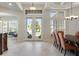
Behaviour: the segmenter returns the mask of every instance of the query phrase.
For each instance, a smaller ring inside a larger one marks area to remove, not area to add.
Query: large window
[[[13,20],[9,21],[9,32],[17,32],[18,22],[16,20]]]
[[[56,26],[55,22],[56,20],[54,22],[54,17],[56,14],[56,12],[55,11],[51,11],[50,14],[50,29],[51,29],[50,33],[51,33],[55,30]]]
[[[2,25],[3,27],[3,33],[7,33],[8,31],[8,21],[3,20],[2,24],[3,23]]]
[[[17,37],[18,25],[18,21],[16,20],[8,20],[8,32],[11,37]]]
[[[50,23],[51,33],[52,33],[54,29],[53,24],[53,20],[51,20]]]

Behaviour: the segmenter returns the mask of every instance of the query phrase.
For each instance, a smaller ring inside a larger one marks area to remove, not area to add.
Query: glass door
[[[32,18],[27,18],[26,20],[26,24],[27,26],[26,25],[27,31],[27,40],[32,40]]]
[[[43,18],[37,17],[35,19],[35,36],[36,40],[41,40],[41,19]]]
[[[26,18],[26,23],[27,27],[26,25],[27,31],[27,40],[41,40],[41,19],[43,18],[37,17],[28,17],[30,18]]]

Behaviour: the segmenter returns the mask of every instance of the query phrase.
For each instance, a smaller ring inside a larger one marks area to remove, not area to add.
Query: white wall
[[[18,21],[18,41],[22,42],[23,41],[25,40],[25,35],[26,37],[25,32],[25,23],[24,19],[25,21],[25,16],[23,12],[21,16],[20,14],[18,17],[19,18]]]
[[[43,28],[42,33],[43,33],[42,36],[44,41],[51,41],[50,36],[51,35],[50,32],[51,31],[50,26],[50,20],[49,11],[48,10],[44,10],[43,13],[43,19],[42,23],[43,21],[42,26],[42,30]]]
[[[26,14],[25,16],[24,12],[18,12],[9,10],[2,8],[4,9],[0,9],[0,12],[6,12],[13,15],[18,17],[18,34],[17,41],[21,41],[21,42],[25,40],[26,39],[26,35],[25,31],[26,29],[25,24]],[[51,18],[50,20],[49,10],[45,9],[43,12],[43,16],[41,17],[43,17],[42,24],[42,37],[43,41],[46,41],[51,42],[52,40],[50,36],[51,36],[50,32],[51,30],[50,26],[50,22]],[[57,12],[57,14],[56,18],[55,18],[58,24],[62,24],[60,23],[64,24],[62,22],[64,15],[63,17],[63,13]],[[59,28],[56,29],[61,30]],[[59,27],[59,26],[60,25],[56,26]],[[60,22],[60,20],[61,20],[61,21]],[[63,28],[63,27],[62,26],[62,28]]]
[[[76,32],[79,31],[79,18],[75,20],[73,18],[72,22],[71,20],[66,20],[66,34],[70,34],[75,35]],[[79,6],[75,7],[72,9],[73,16],[74,15],[75,15],[79,16]],[[69,16],[71,13],[70,14],[71,10],[69,9],[65,12],[65,16]]]

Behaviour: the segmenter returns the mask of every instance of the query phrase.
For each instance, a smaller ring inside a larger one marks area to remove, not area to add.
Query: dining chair
[[[56,42],[57,44],[57,49],[58,47],[60,51],[60,40],[58,35],[58,31],[55,31]]]
[[[79,43],[77,41],[75,45],[76,47],[76,56],[78,51],[79,53]],[[78,40],[79,38],[79,32],[78,30],[75,34],[75,36]]]
[[[76,36],[79,40],[79,31],[75,33],[75,38]]]
[[[53,42],[55,43],[53,43],[56,47],[57,43],[55,33],[53,32],[52,34],[53,38]]]
[[[65,43],[64,36],[64,35],[63,31],[59,31],[58,33],[59,39],[60,37],[61,49],[62,47],[61,51],[64,50],[65,52],[64,51],[64,56],[65,56],[67,51],[71,51],[72,50],[76,52],[76,48],[75,45],[69,44],[70,43]]]
[[[78,30],[75,34],[75,37],[79,39],[79,32]],[[78,52],[79,48],[77,47],[79,47],[79,43],[76,43],[77,50]]]

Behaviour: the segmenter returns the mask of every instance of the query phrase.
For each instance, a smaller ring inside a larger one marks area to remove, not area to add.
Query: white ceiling
[[[4,8],[16,11],[19,10],[20,10],[16,4],[17,3],[13,3],[13,1],[11,7],[8,2],[0,2],[0,8]]]
[[[71,6],[70,2],[46,2],[48,3],[44,2],[36,2],[34,3],[33,1],[33,3],[37,10],[38,9],[69,9]],[[15,2],[12,2],[12,5],[10,7],[9,2],[0,2],[0,8],[5,8],[16,11],[22,11],[26,9],[28,9],[32,6],[32,2],[17,2],[19,3]],[[73,7],[79,6],[79,3],[78,2],[74,2],[73,5]]]

